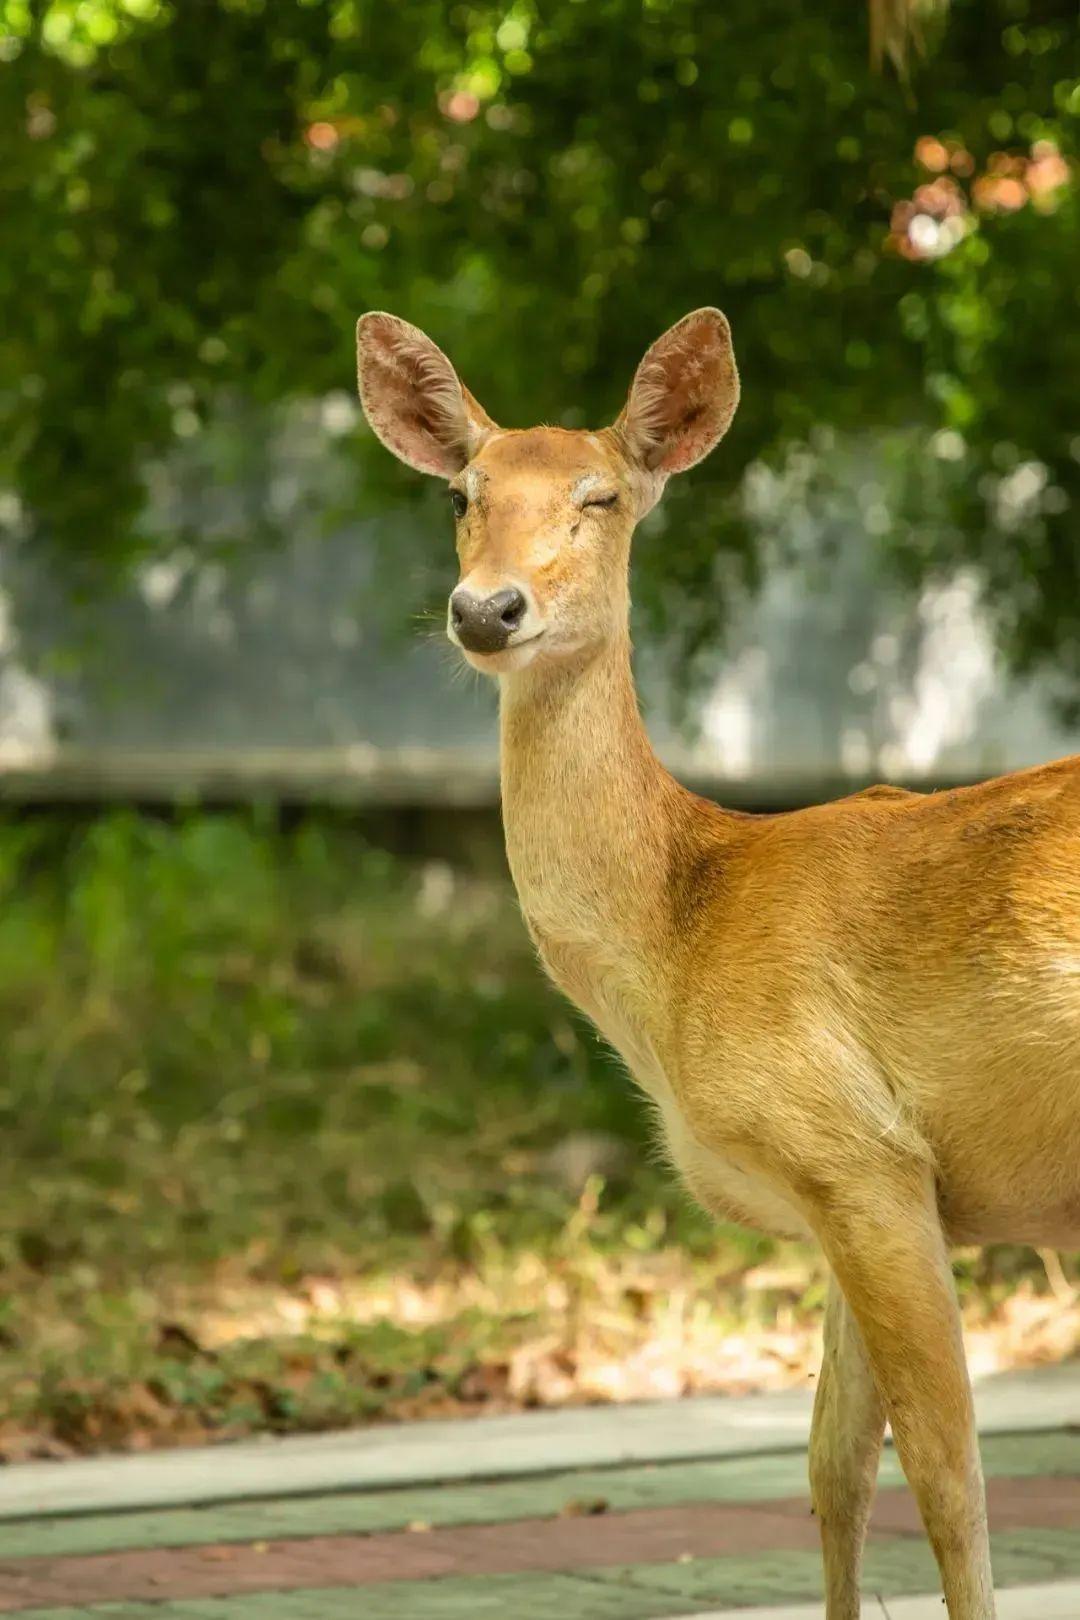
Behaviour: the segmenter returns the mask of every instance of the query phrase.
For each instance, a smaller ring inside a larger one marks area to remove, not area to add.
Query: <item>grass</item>
[[[823,1279],[814,1257],[730,1228],[717,1231],[682,1195],[650,1149],[648,1117],[618,1066],[540,977],[508,888],[431,863],[412,869],[367,846],[348,822],[318,815],[288,829],[259,814],[196,814],[174,822],[117,812],[80,824],[49,815],[0,824],[0,1122],[8,1163],[0,1188],[0,1456],[52,1455],[334,1425],[386,1417],[783,1382],[807,1376]],[[965,1260],[961,1280],[973,1314],[989,1322],[1005,1298],[1028,1300],[1028,1323],[1076,1324],[1027,1259],[1007,1250],[987,1261]]]

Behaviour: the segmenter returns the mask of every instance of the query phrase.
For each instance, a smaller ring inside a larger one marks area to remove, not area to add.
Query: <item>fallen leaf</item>
[[[560,1517],[573,1517],[596,1516],[606,1513],[609,1509],[609,1502],[606,1498],[598,1496],[583,1498],[573,1498],[564,1503],[560,1511]]]

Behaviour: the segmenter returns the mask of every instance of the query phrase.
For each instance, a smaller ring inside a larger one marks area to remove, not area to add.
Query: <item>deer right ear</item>
[[[637,369],[624,409],[616,424],[632,457],[648,470],[665,476],[690,468],[710,452],[729,427],[739,400],[739,382],[727,319],[717,308],[705,307],[685,316],[651,346]]]
[[[358,385],[361,403],[369,424],[382,443],[403,462],[420,471],[449,478],[466,465],[497,426],[459,380],[448,358],[424,333],[411,324],[384,312],[371,312],[361,317],[357,326]]]

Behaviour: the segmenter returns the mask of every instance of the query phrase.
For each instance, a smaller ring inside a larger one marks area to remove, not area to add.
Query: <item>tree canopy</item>
[[[872,70],[864,9],[788,0],[461,0],[50,0],[0,0],[0,170],[6,250],[0,262],[0,483],[33,540],[84,569],[121,568],[157,543],[144,518],[144,471],[236,395],[271,404],[350,386],[355,316],[386,306],[431,331],[498,421],[611,421],[642,349],[668,323],[698,303],[720,304],[732,320],[745,398],[726,445],[678,491],[666,534],[645,545],[648,589],[672,602],[691,634],[706,635],[718,612],[717,559],[752,559],[738,486],[745,467],[821,430],[883,433],[901,452],[910,500],[888,539],[913,577],[966,560],[979,564],[1007,652],[1019,669],[1047,662],[1080,691],[1080,222],[1076,170],[1080,107],[1080,23],[1071,0],[959,0],[928,24],[928,55],[904,77]],[[357,480],[403,500],[412,482],[357,433]]]

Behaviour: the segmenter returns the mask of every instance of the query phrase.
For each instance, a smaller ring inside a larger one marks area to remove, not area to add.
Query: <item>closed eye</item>
[[[618,492],[612,492],[610,493],[591,498],[583,502],[583,508],[595,507],[600,508],[610,508],[616,505],[618,498]]]

